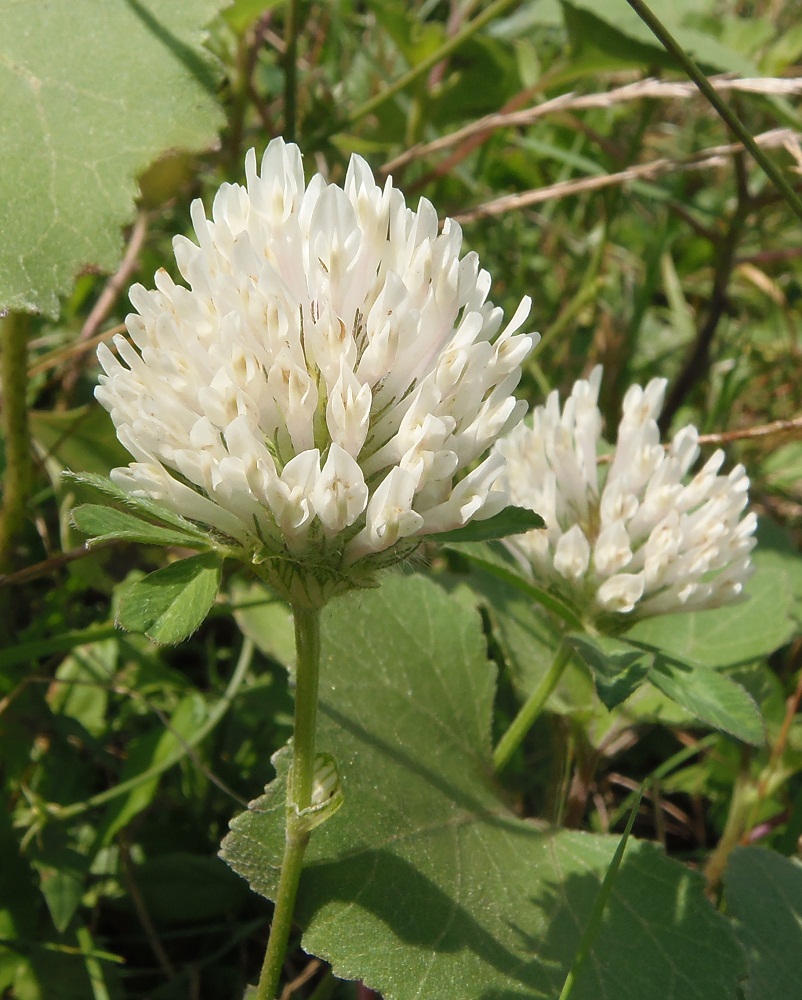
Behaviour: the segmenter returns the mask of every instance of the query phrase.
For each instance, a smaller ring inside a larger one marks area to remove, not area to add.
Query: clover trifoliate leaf
[[[173,563],[148,575],[129,586],[122,596],[115,623],[128,631],[143,632],[155,642],[162,644],[176,644],[191,635],[205,619],[218,592],[221,578],[221,560],[215,553],[202,553]]]

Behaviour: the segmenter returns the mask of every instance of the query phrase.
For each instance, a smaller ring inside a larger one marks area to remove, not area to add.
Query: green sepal
[[[195,632],[206,617],[215,599],[220,586],[222,561],[214,552],[207,552],[175,562],[150,574],[129,587],[122,597],[115,621],[118,626],[128,631],[143,633],[154,642],[161,644],[176,644]]]
[[[544,527],[545,522],[541,516],[531,509],[515,506],[509,506],[490,518],[471,521],[462,527],[430,536],[432,540],[444,543],[489,541],[524,533],[530,530]]]

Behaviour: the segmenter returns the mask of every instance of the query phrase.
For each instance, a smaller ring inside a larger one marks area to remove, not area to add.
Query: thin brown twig
[[[802,246],[763,250],[755,253],[742,255],[737,258],[738,264],[750,263],[753,264],[763,264],[781,262],[798,259],[802,256]]]
[[[415,145],[384,165],[379,172],[384,175],[396,171],[410,163],[446,149],[479,134],[489,134],[501,128],[514,128],[528,126],[545,116],[558,111],[606,108],[629,101],[651,98],[674,99],[691,97],[698,93],[696,86],[688,82],[660,81],[649,77],[600,94],[578,95],[574,92],[565,93],[530,108],[508,112],[497,112],[478,119],[461,128],[428,143]],[[739,90],[757,93],[793,94],[802,91],[802,78],[733,79],[727,75],[709,78],[717,90]]]
[[[79,335],[79,340],[87,340],[95,336],[114,304],[138,266],[138,258],[144,244],[148,232],[149,216],[146,211],[140,211],[135,220],[123,259],[116,273],[109,279],[85,321]]]
[[[802,435],[802,415],[793,418],[780,420],[766,424],[735,430],[699,435],[698,442],[703,445],[720,445],[735,441],[760,439],[780,434]]]
[[[653,809],[659,808],[661,813],[672,818],[683,828],[691,829],[692,825],[688,814],[673,803],[662,797],[659,782],[653,781],[644,792],[643,797],[652,804]],[[639,791],[640,783],[616,772],[612,772],[606,776],[610,783],[623,787],[629,791]],[[648,808],[643,805],[642,810],[645,815],[649,812]]]
[[[46,355],[40,359],[37,363],[28,369],[28,376],[30,377],[57,366],[67,359],[90,351],[99,344],[126,330],[125,323],[114,326],[96,335],[90,339],[82,342],[75,342]]]
[[[766,424],[745,428],[699,435],[697,440],[700,445],[707,446],[721,446],[732,442],[744,440],[756,440],[778,435],[802,436],[802,415],[794,418],[779,420]],[[614,452],[597,456],[597,464],[603,465],[611,463],[614,457]],[[663,448],[669,448],[671,443],[664,443]]]
[[[633,166],[619,172],[565,181],[528,191],[502,196],[467,212],[455,215],[454,220],[462,224],[552,200],[641,179],[651,180],[665,173],[673,173],[717,167],[726,163],[729,157],[744,150],[740,143],[731,143],[702,150],[687,159],[675,160],[663,157],[650,162]],[[783,144],[793,130],[783,128],[771,130],[754,137],[757,143],[767,148],[772,148]]]
[[[16,572],[0,575],[0,588],[10,586],[16,586],[49,574],[70,562],[83,558],[99,550],[119,543],[115,538],[94,543],[91,549],[83,544],[65,552],[61,552],[49,558],[24,568]]]
[[[455,170],[473,150],[481,146],[492,133],[486,130],[482,130],[459,142],[456,149],[429,171],[414,180],[406,189],[410,195],[424,188],[438,178],[449,174]],[[535,95],[543,92],[548,87],[548,76],[542,76],[535,83],[518,92],[505,102],[497,114],[504,115],[518,112],[533,99]],[[388,168],[384,167],[385,174]]]
[[[291,1000],[296,990],[302,986],[315,975],[322,965],[321,959],[312,959],[307,964],[300,974],[287,984],[282,992],[280,1000]]]
[[[96,334],[139,265],[139,255],[146,239],[149,222],[149,214],[141,209],[134,223],[122,262],[113,276],[109,279],[85,321],[78,338],[79,343],[93,338]],[[63,389],[67,395],[73,388],[80,374],[80,366],[77,355],[62,381]]]

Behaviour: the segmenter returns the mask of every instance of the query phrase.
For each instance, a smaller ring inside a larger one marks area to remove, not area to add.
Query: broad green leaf
[[[58,297],[68,290],[76,273],[90,265],[110,272],[121,259],[120,228],[133,217],[137,175],[164,151],[178,149],[200,151],[212,146],[223,120],[216,98],[217,65],[203,45],[205,27],[222,5],[220,0],[166,0],[147,4],[138,0],[82,0],[54,4],[44,0],[1,0],[0,5],[0,91],[3,95],[0,144],[7,152],[0,177],[0,199],[4,207],[4,237],[0,245],[0,307],[23,311],[58,313]]]
[[[802,559],[797,551],[784,544],[778,529],[765,525],[761,531],[761,544],[754,554],[755,573],[746,585],[747,601],[714,610],[659,616],[639,622],[627,633],[626,637],[707,666],[716,667],[748,662],[770,654],[790,640],[799,629],[792,616],[802,614]]]
[[[231,4],[226,6],[223,12],[224,20],[239,34],[243,34],[248,27],[258,18],[281,4],[284,0],[234,0]]]
[[[153,641],[162,644],[176,644],[191,635],[205,619],[219,590],[221,575],[221,560],[214,553],[205,553],[175,562],[148,575],[128,588],[123,595],[117,615],[116,624],[127,631],[143,632]]]
[[[705,667],[673,659],[658,653],[647,679],[660,691],[698,719],[747,743],[758,746],[765,742],[765,731],[763,721],[755,702],[744,688],[725,674]]]
[[[432,540],[444,543],[469,542],[478,542],[492,540],[522,533],[545,526],[542,517],[528,508],[510,506],[493,516],[484,520],[472,521],[460,528],[430,536]]]
[[[549,829],[517,818],[492,776],[490,729],[495,672],[486,659],[481,619],[424,578],[387,577],[381,589],[357,593],[332,604],[324,614],[319,751],[331,752],[338,761],[345,794],[344,808],[312,835],[296,911],[306,951],[332,961],[336,975],[364,981],[388,1000],[460,996],[460,1000],[526,1000],[557,997],[620,838]],[[735,1000],[743,959],[730,928],[705,900],[700,875],[666,858],[655,845],[630,841],[596,940],[570,1000],[639,1000],[652,995],[657,982],[664,1000]],[[274,899],[283,841],[284,786],[288,753],[277,755],[278,780],[236,821],[222,855],[259,892]]]
[[[726,905],[748,957],[749,973],[743,988],[745,1000],[769,1000],[798,997],[802,980],[802,865],[797,858],[787,858],[775,852],[756,847],[736,848],[730,858],[724,876]]]
[[[595,637],[585,634],[571,634],[565,639],[591,671],[599,697],[605,706],[611,710],[629,697],[645,678],[654,661],[654,653],[637,649],[613,637]]]
[[[779,447],[767,455],[761,466],[761,473],[768,485],[777,490],[798,490],[802,481],[802,441],[794,441]],[[802,36],[802,25],[797,26],[799,35]]]
[[[96,542],[111,540],[129,541],[155,545],[180,546],[190,548],[207,549],[212,547],[211,539],[199,539],[196,530],[189,533],[152,524],[135,516],[108,506],[85,504],[72,510],[72,520],[76,528]]]

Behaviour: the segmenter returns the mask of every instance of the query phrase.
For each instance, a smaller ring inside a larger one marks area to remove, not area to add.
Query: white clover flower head
[[[747,503],[748,479],[740,464],[727,475],[719,475],[725,454],[717,450],[689,482],[683,481],[700,452],[696,427],[684,426],[664,448],[656,420],[662,408],[667,380],[655,378],[644,388],[633,384],[625,395],[615,448],[608,462],[599,462],[603,421],[597,404],[603,370],[597,366],[587,380],[577,381],[561,410],[557,391],[550,394],[545,405],[533,410],[531,429],[521,424],[494,446],[508,461],[501,481],[515,504],[532,508],[544,517],[545,527],[505,540],[512,552],[531,573],[575,608],[588,623],[615,628],[627,621],[658,614],[711,608],[739,600],[751,571],[749,555],[755,543],[756,516],[751,512],[742,516]]]
[[[190,208],[198,245],[179,235],[173,242],[177,267],[188,287],[174,282],[163,269],[156,274],[154,291],[135,284],[129,295],[137,312],[126,317],[129,338],[115,336],[116,355],[102,344],[97,354],[103,369],[95,395],[111,415],[119,438],[136,460],[111,476],[130,495],[147,497],[234,540],[256,560],[310,567],[336,578],[355,566],[390,562],[408,552],[422,536],[461,527],[470,520],[491,517],[508,504],[508,497],[494,486],[504,459],[486,454],[498,436],[519,421],[526,407],[512,395],[537,335],[518,333],[531,305],[526,298],[502,331],[502,311],[487,300],[491,280],[473,252],[460,258],[461,229],[447,219],[440,233],[435,209],[424,198],[413,212],[389,180],[379,188],[363,158],[352,156],[342,188],[316,175],[305,185],[299,148],[278,138],[269,143],[259,171],[253,149],[245,156],[246,185],[222,184],[208,220],[199,199]]]

